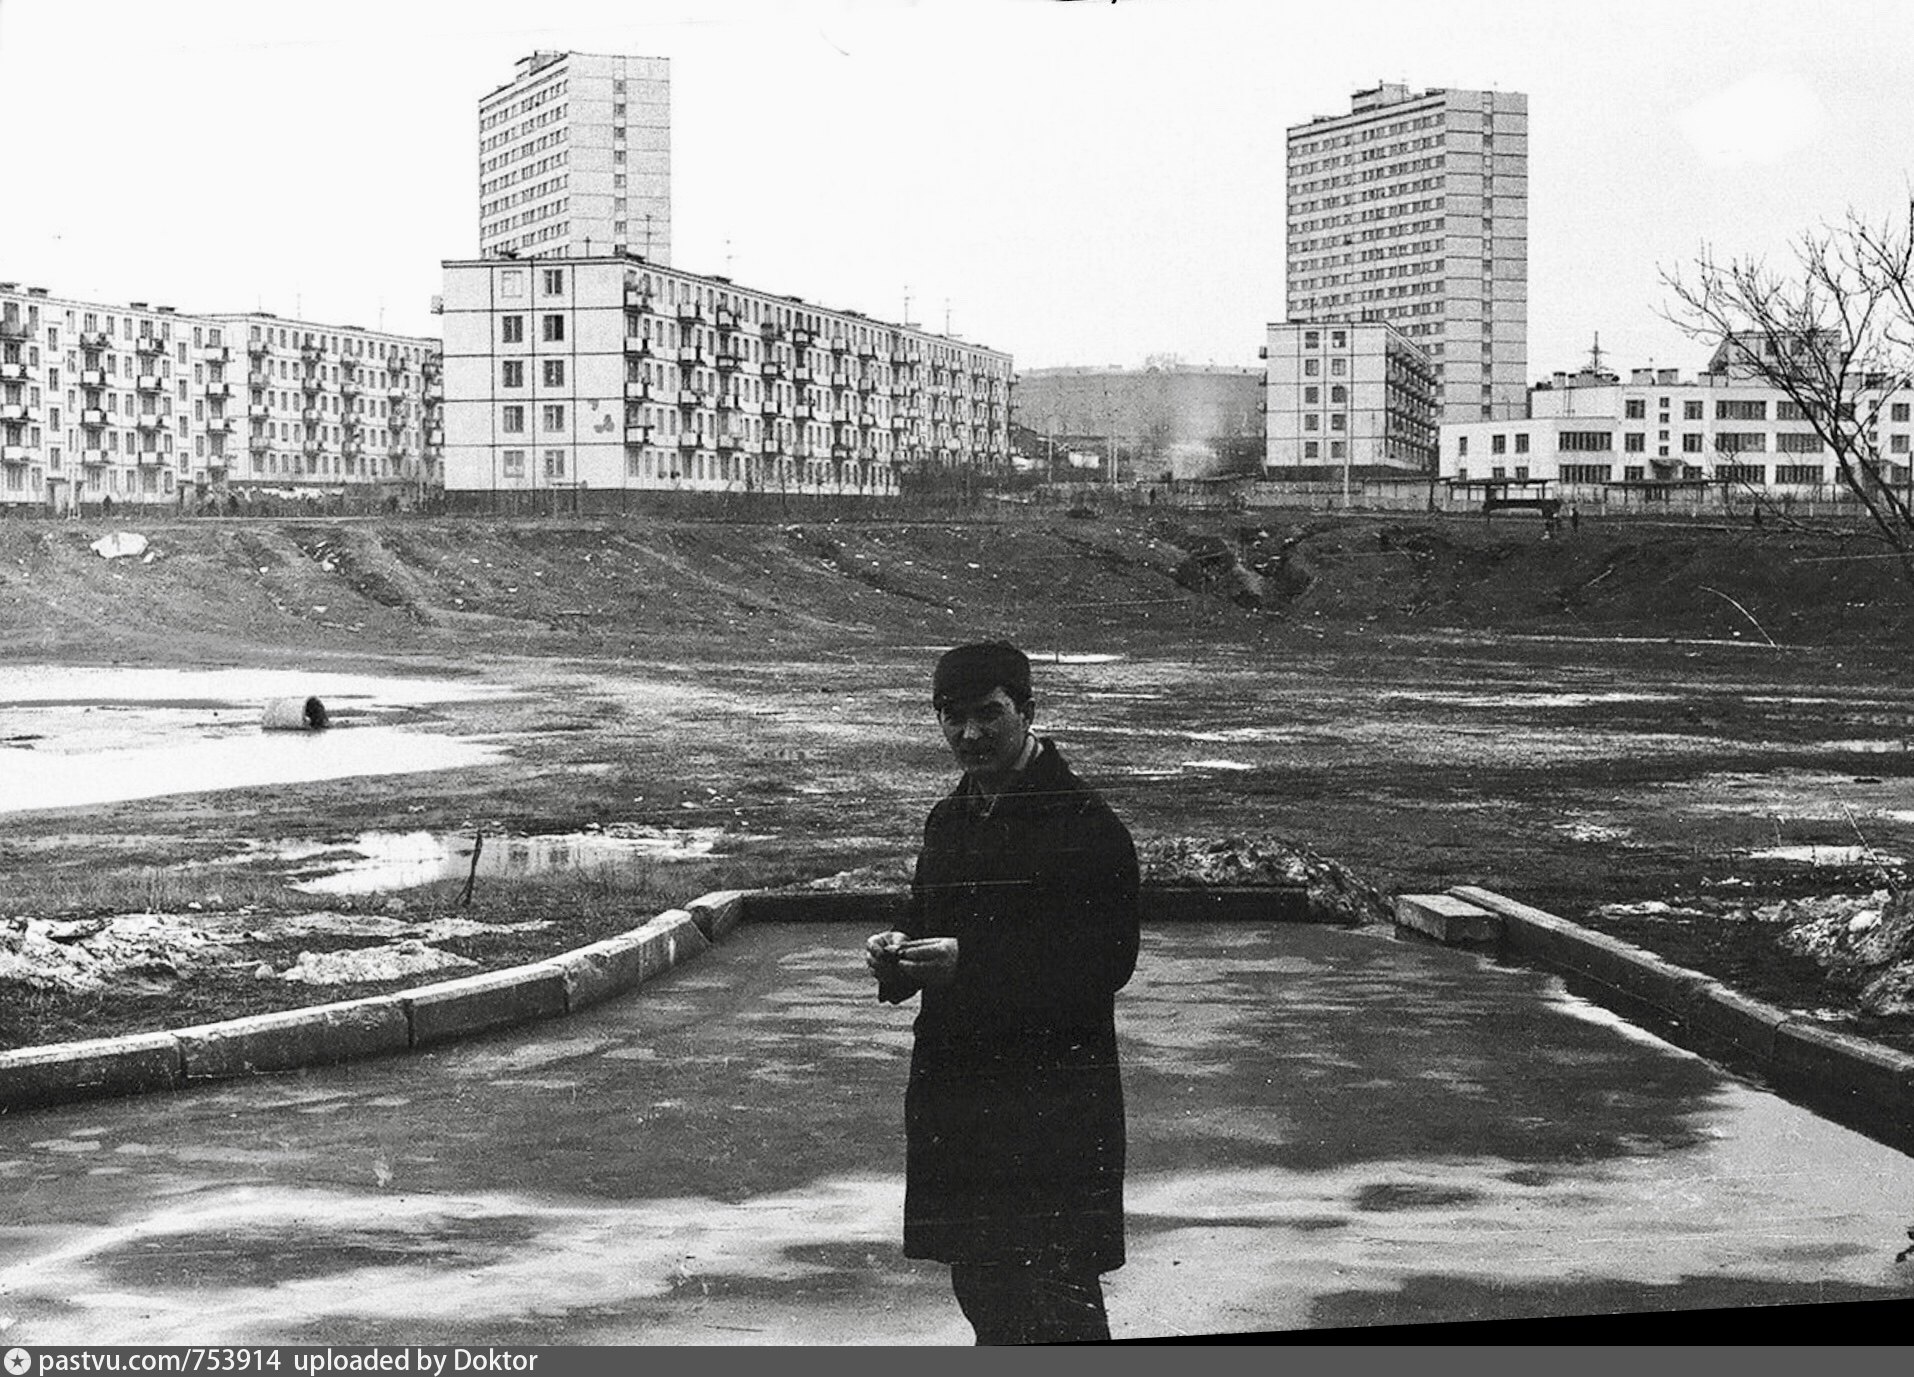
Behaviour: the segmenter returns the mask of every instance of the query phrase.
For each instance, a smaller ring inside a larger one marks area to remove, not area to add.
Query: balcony
[[[794,327],[790,333],[792,341],[796,344],[803,346],[810,346],[816,342],[816,332],[806,327]]]
[[[324,346],[316,343],[305,343],[300,346],[300,357],[309,362],[318,362],[325,359],[326,353]]]
[[[163,419],[156,415],[140,415],[134,423],[135,427],[139,432],[158,432],[164,429]]]
[[[362,441],[354,439],[347,439],[342,446],[342,455],[348,459],[356,459],[364,456],[364,446]]]
[[[250,405],[247,410],[249,418],[262,419],[269,417],[271,413],[271,408],[264,405]]]
[[[765,415],[777,415],[781,409],[777,399],[765,395],[758,404],[758,410]]]
[[[741,355],[735,352],[720,350],[717,354],[715,359],[716,367],[722,371],[735,371],[742,367],[743,359]]]
[[[80,452],[80,462],[83,467],[100,467],[108,465],[111,461],[111,456],[104,449],[85,449]]]
[[[233,418],[223,416],[209,417],[204,426],[210,434],[228,434],[232,432],[234,424]]]
[[[25,322],[18,316],[9,315],[0,320],[0,339],[24,341],[30,337],[31,331]]]
[[[694,431],[684,431],[677,438],[677,446],[682,449],[695,449],[700,447],[701,436]]]
[[[110,345],[110,337],[104,331],[82,331],[79,336],[80,347],[85,350],[92,351],[97,351],[105,349]]]
[[[652,427],[648,424],[627,424],[625,428],[625,439],[627,443],[642,445],[649,444],[652,431]]]
[[[38,421],[38,416],[29,405],[16,403],[14,404],[0,404],[0,423],[17,424]]]
[[[323,442],[308,440],[302,446],[301,451],[304,456],[310,459],[324,458],[328,452]]]
[[[96,428],[107,424],[107,415],[103,410],[96,408],[82,410],[80,417],[80,423],[83,427]]]
[[[137,464],[145,466],[162,466],[166,463],[168,456],[159,450],[143,450],[132,456]]]
[[[735,435],[721,435],[717,438],[716,447],[720,453],[737,453],[743,446],[743,438]]]
[[[690,408],[702,405],[704,395],[697,391],[688,389],[682,389],[677,394],[676,405],[681,408]]]
[[[0,363],[0,381],[24,382],[27,376],[26,364],[14,362],[12,363]]]
[[[784,338],[785,333],[784,328],[772,321],[768,320],[760,323],[758,332],[761,338],[768,341],[774,341]]]
[[[721,305],[715,308],[715,320],[718,327],[722,330],[736,330],[738,326],[738,318],[735,311],[731,307]]]
[[[676,316],[680,321],[702,322],[706,317],[701,303],[695,301],[683,301],[677,304],[675,311]]]
[[[693,345],[682,345],[677,351],[677,361],[683,365],[703,365],[709,361],[709,357],[706,352],[701,346]]]
[[[270,356],[274,351],[272,343],[268,340],[262,339],[253,339],[248,342],[247,351],[249,356],[258,357]]]
[[[300,388],[302,392],[309,394],[320,393],[324,388],[324,380],[316,376],[308,376],[300,380]]]
[[[386,452],[386,458],[391,461],[398,462],[405,462],[410,456],[410,452],[404,446],[395,445],[388,448]]]
[[[338,387],[343,397],[352,398],[360,396],[362,391],[361,384],[352,378],[342,377]]]
[[[206,362],[224,365],[231,361],[232,354],[229,347],[222,345],[210,345],[203,352],[203,357]]]
[[[95,389],[104,387],[108,380],[106,376],[101,370],[93,369],[81,370],[79,377],[82,388]]]
[[[766,359],[762,365],[762,376],[767,378],[778,379],[786,377],[789,371],[788,367],[780,361],[772,359]]]
[[[203,391],[208,398],[225,399],[230,399],[235,395],[232,385],[222,381],[207,383]]]
[[[157,393],[163,390],[163,381],[157,374],[142,374],[137,377],[136,384],[136,391]]]
[[[135,344],[136,351],[142,356],[164,354],[168,343],[164,338],[155,336],[141,336],[136,339]]]
[[[302,420],[308,425],[321,424],[326,418],[325,414],[321,409],[308,407],[302,411]]]
[[[0,461],[7,463],[25,463],[31,458],[31,453],[26,445],[6,444],[0,446]]]

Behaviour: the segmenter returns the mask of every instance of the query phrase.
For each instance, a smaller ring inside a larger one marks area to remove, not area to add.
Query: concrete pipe
[[[329,724],[329,716],[323,703],[316,697],[311,696],[303,698],[294,697],[269,700],[263,708],[262,729],[269,730],[309,731],[325,729]]]

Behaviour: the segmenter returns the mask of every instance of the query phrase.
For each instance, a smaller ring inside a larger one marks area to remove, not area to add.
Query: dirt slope
[[[1550,633],[1771,639],[1788,644],[1884,644],[1898,641],[1913,609],[1892,561],[1868,540],[1799,532],[1593,522],[1551,541],[1521,519],[1383,520],[1277,513],[1246,516],[897,524],[815,522],[734,526],[696,522],[373,520],[119,524],[150,538],[145,556],[106,560],[89,547],[106,528],[92,523],[0,522],[0,635],[22,652],[105,658],[221,659],[240,646],[366,653],[468,651],[475,642],[526,653],[656,653],[660,638],[793,649],[809,645],[991,633],[1162,638],[1251,635],[1274,620],[1401,628],[1453,627]]]

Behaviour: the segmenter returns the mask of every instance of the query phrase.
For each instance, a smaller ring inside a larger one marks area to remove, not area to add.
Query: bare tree
[[[1790,401],[1836,461],[1838,479],[1866,511],[1877,533],[1892,547],[1908,580],[1914,584],[1914,504],[1907,489],[1897,491],[1877,435],[1882,410],[1914,386],[1914,203],[1909,204],[1906,223],[1872,222],[1851,209],[1841,223],[1805,233],[1792,244],[1792,262],[1778,270],[1758,258],[1722,258],[1705,245],[1689,270],[1662,273],[1673,300],[1664,315],[1684,332],[1714,349],[1713,368],[1769,385]]]

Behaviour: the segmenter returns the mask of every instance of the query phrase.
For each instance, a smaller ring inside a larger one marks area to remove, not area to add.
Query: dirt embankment
[[[1054,640],[1118,632],[1128,641],[1199,634],[1233,640],[1278,621],[1370,627],[1771,640],[1785,644],[1884,644],[1900,639],[1914,605],[1881,545],[1856,534],[1591,521],[1552,540],[1522,518],[1368,519],[1276,513],[1037,522],[715,524],[698,522],[372,520],[119,522],[150,537],[144,556],[106,560],[91,549],[97,523],[0,522],[0,634],[29,654],[227,659],[244,647],[416,653],[487,646],[521,652],[646,653],[663,637],[780,649],[907,637],[931,641],[984,631]]]

